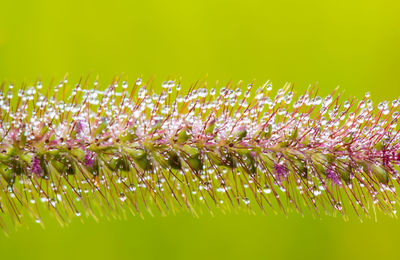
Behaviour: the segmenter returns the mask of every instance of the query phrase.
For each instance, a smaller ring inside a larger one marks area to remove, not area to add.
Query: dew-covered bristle
[[[1,125],[0,132],[0,174],[0,225],[5,229],[8,222],[23,223],[25,216],[30,215],[39,223],[44,211],[51,211],[63,223],[80,214],[114,216],[123,215],[128,208],[135,216],[156,210],[162,214],[171,214],[185,209],[196,215],[202,212],[220,210],[228,212],[240,209],[269,212],[307,211],[314,215],[339,213],[346,217],[350,211],[361,217],[371,215],[378,209],[392,216],[396,215],[397,187],[399,179],[397,168],[400,161],[398,132],[399,100],[387,101],[374,105],[368,92],[361,100],[343,98],[337,88],[328,96],[320,97],[316,88],[311,87],[304,93],[296,94],[289,83],[274,92],[271,82],[259,85],[252,83],[244,86],[242,82],[215,89],[207,87],[207,83],[188,86],[189,91],[183,91],[179,81],[164,81],[159,92],[152,90],[152,86],[138,79],[130,84],[122,80],[114,81],[103,91],[97,82],[79,82],[71,86],[65,79],[53,88],[43,88],[40,82],[17,89],[11,84],[0,92]]]

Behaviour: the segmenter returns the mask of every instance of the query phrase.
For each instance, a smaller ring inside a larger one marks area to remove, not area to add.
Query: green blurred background
[[[287,81],[294,82],[298,91],[304,90],[308,85],[317,83],[322,93],[327,93],[339,84],[348,96],[360,96],[369,90],[376,100],[394,98],[400,96],[400,15],[400,2],[396,1],[231,1],[64,1],[0,1],[0,79],[17,83],[39,79],[46,83],[53,79],[59,80],[68,72],[72,81],[91,74],[92,80],[98,75],[104,84],[123,72],[131,81],[142,75],[145,79],[155,76],[155,87],[164,79],[182,77],[183,85],[187,86],[199,79],[206,79],[211,83],[243,80],[247,83],[255,79],[260,83],[270,78],[276,88]],[[378,222],[370,221],[361,224],[356,218],[346,223],[341,218],[327,217],[314,219],[293,214],[287,218],[281,215],[250,215],[246,213],[235,215],[204,216],[198,219],[183,213],[177,216],[148,218],[142,219],[130,216],[125,220],[95,222],[89,219],[83,225],[77,218],[69,227],[61,228],[53,218],[49,220],[45,229],[35,225],[22,228],[6,237],[0,234],[1,259],[122,259],[130,258],[173,259],[241,259],[294,258],[298,259],[389,258],[396,259],[396,248],[399,244],[400,220],[380,217]]]

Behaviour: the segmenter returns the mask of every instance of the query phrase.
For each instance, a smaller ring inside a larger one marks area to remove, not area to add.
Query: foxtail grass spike
[[[111,217],[123,216],[128,211],[135,215],[172,214],[185,209],[195,215],[219,210],[226,213],[242,210],[259,213],[296,211],[302,214],[306,212],[318,216],[328,214],[348,216],[352,214],[362,218],[375,215],[377,210],[395,217],[398,198],[396,191],[399,181],[398,166],[400,162],[398,121],[400,100],[385,101],[374,106],[368,93],[360,100],[345,100],[337,89],[325,97],[318,96],[317,89],[311,87],[303,94],[295,95],[289,83],[275,92],[270,81],[258,87],[253,83],[246,86],[230,84],[217,90],[198,83],[184,93],[178,81],[169,80],[162,84],[162,92],[153,92],[150,84],[137,80],[129,84],[125,81],[115,80],[109,86],[101,88],[97,82],[82,81],[71,87],[66,80],[44,91],[41,82],[15,89],[11,84],[3,84],[0,94],[1,123],[0,128],[0,225],[3,229],[28,221],[30,215],[39,223],[43,215],[50,211],[64,224],[74,217],[84,215]]]

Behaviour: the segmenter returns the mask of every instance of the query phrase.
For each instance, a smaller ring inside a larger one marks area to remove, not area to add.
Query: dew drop
[[[322,98],[320,96],[316,96],[318,97],[315,97],[314,101],[314,105],[320,105],[322,102]]]
[[[265,186],[263,190],[264,193],[269,194],[270,194],[272,190],[271,189],[269,186]]]
[[[124,202],[127,198],[125,194],[124,193],[120,193],[120,196],[119,197],[122,202]]]
[[[163,87],[161,88],[165,88],[164,89],[169,87],[169,85],[167,81],[164,81],[161,86]]]

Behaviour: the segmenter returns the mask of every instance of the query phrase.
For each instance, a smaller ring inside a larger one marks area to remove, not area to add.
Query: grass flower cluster
[[[347,217],[349,210],[361,217],[373,215],[376,208],[390,215],[396,215],[397,189],[399,178],[397,170],[400,160],[399,146],[398,109],[399,100],[387,101],[374,105],[367,93],[362,100],[344,100],[337,89],[325,97],[320,97],[316,88],[311,87],[303,94],[295,95],[290,83],[276,91],[272,91],[272,84],[268,82],[258,87],[253,83],[246,86],[230,84],[217,90],[202,84],[195,84],[183,93],[178,81],[164,81],[160,94],[153,91],[150,84],[138,80],[131,83],[115,80],[103,91],[96,82],[81,81],[73,87],[65,80],[43,92],[41,82],[15,90],[12,85],[3,84],[0,95],[0,226],[6,230],[9,223],[25,223],[25,216],[30,215],[39,223],[44,212],[51,211],[63,224],[74,216],[91,215],[119,216],[129,209],[133,214],[142,216],[144,212],[168,214],[185,209],[196,215],[204,211],[220,210],[228,212],[238,209],[258,210],[269,212],[307,211],[317,216],[321,214],[341,214]]]

